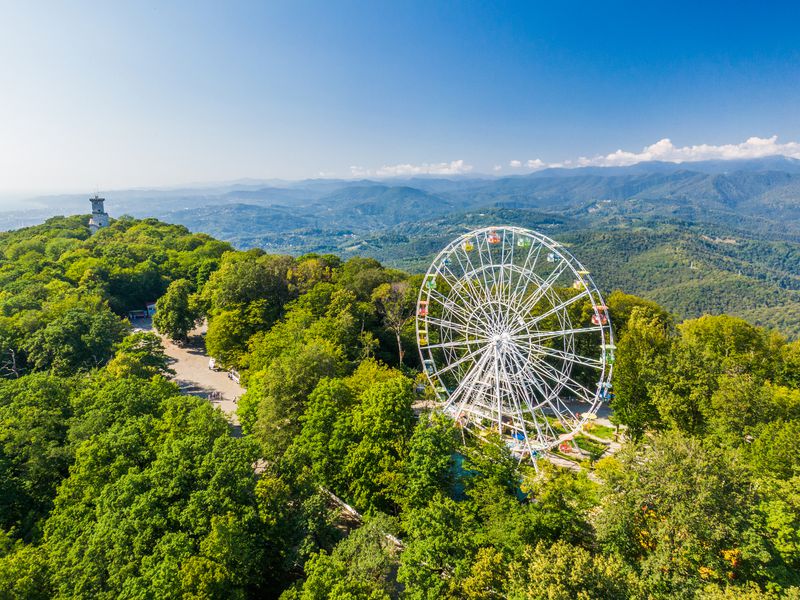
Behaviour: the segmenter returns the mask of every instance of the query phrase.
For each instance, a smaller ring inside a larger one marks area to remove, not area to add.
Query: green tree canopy
[[[150,378],[157,375],[175,374],[169,366],[170,360],[166,355],[160,338],[155,334],[148,332],[136,332],[124,338],[117,347],[114,358],[107,364],[107,371],[117,377],[133,377]]]
[[[771,559],[762,540],[749,526],[755,498],[745,470],[736,462],[731,462],[723,452],[705,447],[697,440],[674,433],[660,435],[640,446],[632,446],[620,455],[623,468],[621,479],[616,480],[602,502],[597,524],[599,538],[607,550],[618,553],[637,566],[644,588],[656,596],[690,596],[706,582],[755,577]]]
[[[153,324],[158,331],[172,339],[178,341],[186,340],[189,332],[194,328],[198,315],[191,304],[192,285],[187,279],[181,279],[172,282],[163,296],[156,302],[156,312],[153,318]]]

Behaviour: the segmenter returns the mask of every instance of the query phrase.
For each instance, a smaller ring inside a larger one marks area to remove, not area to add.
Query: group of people
[[[224,398],[222,392],[216,390],[208,392],[207,397],[210,400],[223,400]],[[238,404],[238,397],[234,397],[232,400],[234,404]]]

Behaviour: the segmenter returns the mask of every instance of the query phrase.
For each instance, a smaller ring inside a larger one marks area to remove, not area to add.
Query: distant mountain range
[[[419,177],[376,181],[366,180],[247,181],[164,190],[127,190],[107,194],[107,210],[113,215],[150,216],[206,232],[241,247],[262,247],[273,253],[333,252],[345,256],[363,253],[411,270],[422,270],[432,254],[449,239],[470,227],[490,223],[509,223],[534,227],[575,246],[575,254],[596,270],[598,282],[608,289],[617,287],[657,299],[683,317],[726,310],[800,335],[800,161],[782,156],[759,159],[682,163],[646,162],[627,167],[548,169],[513,177]],[[36,223],[51,215],[88,212],[88,195],[64,195],[33,199],[34,209],[0,213],[0,229]]]
[[[796,220],[800,203],[800,160],[778,156],[758,159],[682,163],[646,162],[626,167],[597,167],[546,169],[524,175],[505,177],[452,178],[422,177],[376,181],[365,180],[316,179],[293,182],[276,180],[265,182],[249,180],[232,183],[169,189],[133,189],[107,193],[111,214],[151,215],[161,218],[180,213],[182,219],[191,218],[192,210],[202,214],[210,206],[235,205],[260,207],[276,212],[276,220],[282,221],[281,215],[296,215],[300,227],[307,226],[306,217],[316,215],[323,225],[331,222],[359,230],[381,228],[408,221],[418,221],[427,215],[489,207],[531,208],[554,211],[574,210],[586,204],[607,201],[618,204],[643,203],[643,208],[665,215],[702,219],[705,213],[733,212],[738,215],[786,221],[786,216]],[[86,211],[88,193],[33,198],[16,204],[1,215],[0,227],[7,229],[19,225],[14,220],[40,219],[49,215]]]

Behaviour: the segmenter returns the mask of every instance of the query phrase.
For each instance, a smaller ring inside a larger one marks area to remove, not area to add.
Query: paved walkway
[[[188,342],[179,346],[161,335],[166,354],[172,359],[170,366],[176,373],[174,379],[181,389],[182,393],[204,397],[224,412],[233,426],[238,430],[239,422],[236,414],[237,400],[246,390],[227,376],[226,371],[213,371],[208,368],[209,358],[205,352],[204,336],[206,329],[206,323],[190,332]],[[153,330],[150,320],[135,320],[134,327],[143,330]]]

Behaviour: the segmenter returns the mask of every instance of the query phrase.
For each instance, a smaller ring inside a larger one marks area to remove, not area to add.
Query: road
[[[205,351],[204,336],[206,328],[205,323],[189,333],[189,342],[179,346],[161,335],[166,354],[171,360],[170,366],[176,373],[174,379],[183,393],[205,398],[224,412],[233,426],[238,429],[239,423],[236,411],[238,398],[244,393],[245,389],[228,377],[226,371],[213,371],[208,368],[209,358]],[[137,329],[153,331],[151,321],[138,319],[134,324]]]

